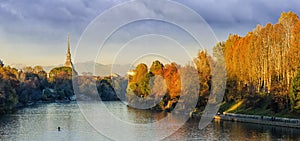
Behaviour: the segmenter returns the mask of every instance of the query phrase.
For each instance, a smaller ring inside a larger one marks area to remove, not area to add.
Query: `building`
[[[68,34],[68,40],[67,47],[66,60],[63,67],[68,67],[72,68],[72,73],[76,75],[77,75],[77,73],[73,65],[71,58],[70,43],[70,34]],[[53,77],[53,74],[51,74],[51,69],[49,73],[47,73],[47,78]]]
[[[66,59],[64,66],[73,68],[73,65],[71,59],[70,46],[70,34],[68,34],[68,46],[67,50]]]

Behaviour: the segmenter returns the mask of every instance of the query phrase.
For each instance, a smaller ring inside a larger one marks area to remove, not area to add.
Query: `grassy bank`
[[[258,105],[260,106],[250,106],[249,108],[249,105],[246,100],[239,100],[241,101],[233,102],[223,102],[220,107],[220,113],[225,112],[230,113],[241,114],[254,115],[271,116],[287,118],[295,118],[300,119],[300,114],[293,112],[287,109],[281,110],[280,112],[276,112],[272,111],[270,107],[268,102],[263,102]]]

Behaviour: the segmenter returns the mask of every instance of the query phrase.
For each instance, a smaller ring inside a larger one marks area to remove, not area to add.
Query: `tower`
[[[68,45],[66,57],[66,61],[64,65],[64,66],[69,67],[71,67],[72,69],[73,65],[71,59],[70,46],[70,34],[68,34]]]

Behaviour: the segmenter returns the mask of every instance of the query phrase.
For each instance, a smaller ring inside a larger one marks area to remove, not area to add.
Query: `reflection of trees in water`
[[[129,107],[128,107],[127,111],[129,118],[130,121],[134,123],[145,123],[143,124],[155,122],[160,120],[167,116],[168,113],[166,112],[162,112],[164,111],[160,112],[151,110],[145,110],[137,109]]]
[[[187,122],[177,131],[170,136],[164,139],[167,140],[300,140],[300,129],[291,128],[287,128],[275,126],[262,125],[246,123],[226,121],[217,121],[213,122],[206,127],[202,130],[198,129],[199,119],[192,119]]]
[[[226,121],[221,121],[219,122],[214,122],[213,124],[213,128],[215,128],[214,133],[215,134],[221,136],[225,136],[226,135],[228,139],[233,140],[247,139],[252,140],[263,140],[280,139],[278,138],[285,139],[300,139],[300,129],[275,126],[263,125],[247,123],[236,122]],[[224,132],[220,134],[220,130]]]

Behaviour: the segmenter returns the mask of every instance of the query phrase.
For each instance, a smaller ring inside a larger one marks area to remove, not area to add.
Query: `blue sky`
[[[67,34],[70,33],[71,37],[72,53],[75,53],[75,48],[80,36],[91,21],[100,14],[112,7],[125,2],[121,0],[42,0],[0,0],[0,58],[7,64],[45,65],[55,65],[64,63],[67,43]],[[288,1],[276,0],[186,0],[178,0],[178,2],[192,9],[202,16],[211,27],[219,40],[226,40],[228,34],[233,33],[243,35],[255,28],[257,24],[265,25],[267,22],[276,23],[282,11],[292,11],[300,15],[300,2],[295,0]],[[149,11],[146,7],[142,7],[133,12],[145,13]],[[136,30],[144,30],[148,27],[141,27]],[[90,61],[89,57],[80,61]],[[160,14],[159,11],[154,11],[155,14]],[[111,63],[108,61],[103,61],[102,63]],[[178,33],[175,29],[173,33]],[[125,53],[130,56],[130,52]],[[130,15],[130,12],[125,14]],[[211,42],[211,45],[216,44]],[[155,27],[154,25],[149,25]]]

